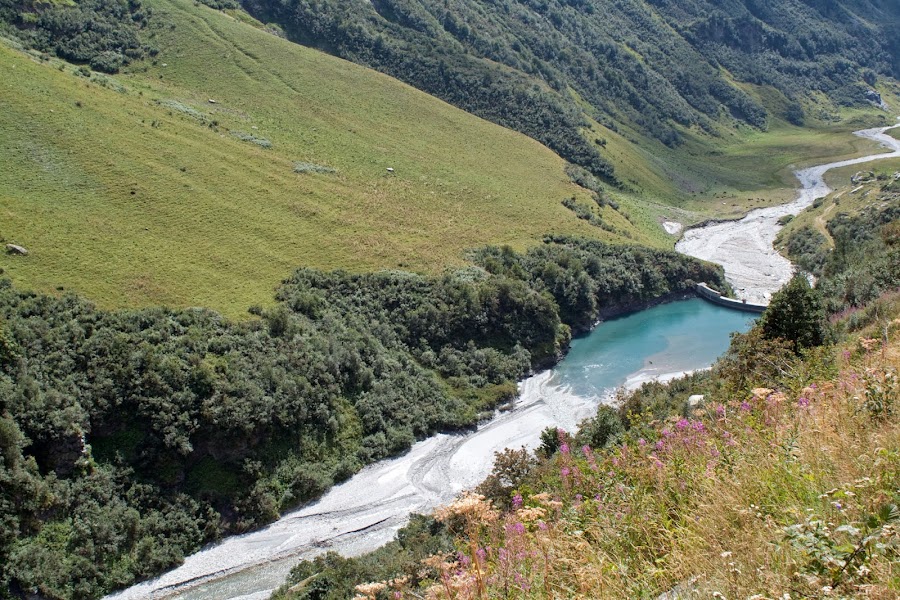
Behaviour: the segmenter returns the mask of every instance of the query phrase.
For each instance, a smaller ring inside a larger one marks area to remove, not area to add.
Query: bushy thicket
[[[774,86],[793,100],[821,90],[843,104],[864,103],[864,81],[874,82],[878,74],[898,74],[896,25],[900,20],[900,5],[881,3],[772,2],[692,0],[677,2],[654,0],[452,0],[243,0],[242,5],[263,21],[280,23],[292,39],[380,70],[473,113],[537,139],[568,160],[608,179],[613,175],[610,164],[581,133],[585,113],[610,126],[625,122],[673,147],[680,142],[679,126],[707,128],[725,114],[758,128],[767,127],[767,112],[758,102],[722,75],[724,69],[741,81]],[[802,106],[794,100],[787,113],[793,122],[803,121]],[[589,106],[579,105],[569,91],[574,90]]]
[[[669,252],[633,246],[612,246],[595,241],[563,236],[550,236],[547,243],[524,254],[518,254],[506,248],[487,248],[475,253],[474,260],[490,273],[526,280],[532,286],[551,295],[558,306],[561,319],[577,333],[586,332],[601,318],[629,311],[654,299],[670,295],[691,292],[695,283],[718,278],[711,266]]]
[[[143,6],[139,0],[82,0],[70,3],[39,2],[30,0],[0,0],[0,27],[14,28],[18,37],[33,48],[56,55],[71,62],[90,65],[93,69],[114,74],[123,66],[150,53],[157,52],[154,48],[142,44],[139,33],[147,23],[151,10]]]
[[[178,563],[184,554],[222,533],[245,530],[275,519],[281,511],[310,499],[371,461],[406,450],[414,441],[438,430],[472,426],[485,411],[516,395],[515,381],[537,364],[553,361],[568,340],[570,328],[584,329],[603,313],[690,288],[698,280],[720,281],[717,270],[676,254],[559,238],[521,255],[506,249],[486,249],[477,254],[485,268],[474,267],[436,278],[392,271],[357,275],[299,270],[280,287],[272,309],[250,309],[261,318],[237,324],[203,309],[106,312],[72,295],[57,298],[16,291],[6,280],[0,281],[0,527],[1,595],[38,593],[48,598],[92,598]]]
[[[828,312],[835,313],[861,307],[884,293],[900,286],[900,229],[897,224],[900,214],[900,201],[891,191],[882,191],[876,195],[877,200],[858,214],[839,213],[827,223],[827,230],[834,242],[834,249],[828,250],[824,236],[805,228],[798,229],[787,238],[788,254],[803,268],[820,276],[816,286],[823,295]]]

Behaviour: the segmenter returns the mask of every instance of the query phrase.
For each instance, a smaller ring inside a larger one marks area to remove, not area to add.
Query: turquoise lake
[[[555,368],[550,384],[567,387],[570,393],[584,397],[602,397],[621,386],[708,367],[727,350],[732,332],[746,332],[754,323],[757,315],[724,308],[697,298],[669,303],[601,323],[590,334],[573,340],[568,355]]]

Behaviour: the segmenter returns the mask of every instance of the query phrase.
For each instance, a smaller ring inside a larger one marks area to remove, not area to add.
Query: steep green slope
[[[582,118],[593,118],[616,129],[624,126],[673,147],[679,145],[689,129],[715,133],[735,120],[764,130],[772,116],[786,116],[799,124],[815,92],[824,92],[819,105],[864,105],[866,89],[881,75],[897,74],[895,25],[900,17],[900,6],[890,2],[750,2],[745,0],[672,2],[665,0],[502,0],[490,3],[479,0],[319,0],[243,0],[242,4],[261,19],[281,23],[292,39],[382,70],[465,109],[535,137],[572,162],[612,178],[609,155],[593,135],[578,136]],[[767,114],[771,107],[734,81],[775,87],[780,101],[779,114]]]
[[[587,193],[569,182],[560,159],[530,139],[478,119],[382,75],[286,41],[225,14],[181,0],[152,0],[153,15],[142,35],[162,50],[153,64],[143,63],[131,74],[86,77],[70,65],[34,59],[9,47],[0,47],[0,211],[3,215],[0,237],[28,248],[28,257],[2,256],[0,264],[19,287],[44,291],[72,288],[106,306],[201,305],[239,316],[253,303],[270,304],[274,286],[297,266],[362,270],[397,268],[434,272],[462,262],[465,251],[487,243],[508,243],[523,249],[548,233],[572,233],[610,239],[617,236],[578,219],[559,202],[574,195],[588,203]],[[298,163],[326,166],[335,173],[295,172]],[[622,219],[621,230],[635,228]]]

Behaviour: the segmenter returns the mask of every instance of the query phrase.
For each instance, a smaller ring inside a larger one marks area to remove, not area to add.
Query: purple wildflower
[[[525,528],[523,524],[519,522],[512,524],[506,524],[506,530],[508,534],[517,534],[519,535],[525,533]]]
[[[517,509],[521,507],[523,504],[523,497],[519,494],[515,494],[512,499],[512,504],[513,508]]]

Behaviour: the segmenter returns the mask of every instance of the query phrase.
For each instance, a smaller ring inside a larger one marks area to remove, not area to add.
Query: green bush
[[[792,343],[796,351],[821,345],[826,341],[827,327],[822,297],[818,291],[812,288],[804,275],[799,274],[794,276],[788,284],[774,295],[760,322],[760,326],[764,336],[770,340],[782,339]]]

